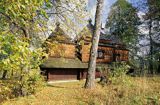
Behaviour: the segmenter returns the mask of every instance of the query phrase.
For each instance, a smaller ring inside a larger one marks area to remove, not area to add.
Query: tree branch
[[[11,17],[8,15],[2,12],[0,12],[0,14],[1,14],[7,18],[9,22],[19,29],[23,31],[21,32],[23,32],[25,37],[28,38],[29,38],[29,34],[25,28],[21,26],[19,26],[16,22],[12,21]]]

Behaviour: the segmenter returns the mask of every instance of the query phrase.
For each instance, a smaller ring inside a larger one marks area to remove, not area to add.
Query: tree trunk
[[[101,27],[101,17],[104,1],[105,0],[97,0],[97,5],[95,17],[95,22],[93,35],[92,40],[92,44],[90,52],[90,58],[88,66],[89,68],[88,67],[87,77],[86,79],[85,88],[90,88],[90,89],[95,87],[95,76],[96,64],[97,52],[99,40],[100,33]]]
[[[149,31],[150,45],[150,55],[149,68],[150,73],[153,74],[153,43],[151,35],[152,35],[152,19],[150,17],[149,26]]]
[[[158,62],[158,66],[157,73],[160,74],[160,58],[159,56]]]
[[[7,70],[4,70],[3,73],[2,78],[3,80],[6,79],[7,74]]]

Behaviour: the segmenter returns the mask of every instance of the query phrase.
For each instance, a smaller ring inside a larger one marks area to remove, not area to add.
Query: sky
[[[102,24],[104,28],[106,21],[106,20],[108,16],[108,14],[110,10],[110,7],[118,0],[103,0],[105,1],[104,4],[103,12],[102,17]],[[88,5],[88,10],[91,14],[91,15],[90,19],[91,17],[94,23],[94,19],[96,8],[96,0],[89,0]],[[139,7],[137,6],[141,7],[143,6],[140,6],[141,2],[146,1],[144,0],[128,0],[128,2],[129,2],[135,7]],[[142,55],[146,55],[147,51],[148,53],[149,48],[147,47],[144,47],[140,49],[142,50],[137,54]],[[140,17],[143,13],[144,16],[144,10],[140,9],[139,10],[138,14]],[[141,32],[145,34],[148,34],[148,31],[145,29],[140,29]],[[139,43],[144,44],[148,43],[148,42],[147,40],[143,40]]]
[[[102,27],[105,27],[106,20],[108,16],[109,11],[110,13],[110,7],[118,0],[104,0],[104,7],[103,5],[104,9],[103,7],[102,22]],[[90,16],[89,18],[87,14],[87,19],[90,18],[91,18],[93,23],[94,23],[94,19],[96,8],[96,1],[98,0],[88,0],[88,5],[87,9],[89,14],[90,12]],[[82,24],[78,27],[80,28],[73,27],[73,29],[70,29],[70,31],[74,31],[73,32],[69,32],[69,30],[68,30],[66,31],[67,33],[72,35],[72,33],[73,33],[73,36],[75,36],[75,32],[79,33],[79,31],[81,31],[86,25],[87,24],[89,23],[85,23],[83,24]],[[56,27],[53,28],[54,25],[52,24],[54,24],[52,19],[54,18],[51,18],[48,22],[49,26],[48,24],[49,28],[49,30],[55,30],[53,29]],[[128,0],[129,2],[135,5],[137,5],[135,4],[139,1],[144,1],[142,0]],[[66,26],[65,25],[61,25],[62,29],[66,30],[64,29],[66,29]],[[51,32],[53,31],[49,31]]]
[[[110,10],[111,5],[117,1],[118,0],[105,0],[104,4],[103,13],[103,17],[102,15],[103,19],[102,17],[102,22],[105,22],[106,21],[106,17],[107,17]],[[89,0],[88,5],[88,9],[90,12],[92,16],[91,18],[94,20],[95,19],[93,19],[95,14],[96,8],[96,0]]]
[[[102,20],[103,26],[105,24],[108,14],[110,10],[110,7],[118,0],[104,0],[104,4],[103,13]],[[88,3],[88,11],[90,11],[92,20],[94,20],[94,17],[96,9],[96,0],[89,0]],[[133,4],[133,6],[136,6],[140,1],[144,1],[142,0],[128,0],[129,2]]]

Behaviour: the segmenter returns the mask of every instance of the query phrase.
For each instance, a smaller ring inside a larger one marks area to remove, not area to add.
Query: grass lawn
[[[5,101],[2,105],[160,105],[160,77],[147,77],[149,78],[143,77],[137,77],[131,78],[133,77],[127,77],[127,78],[124,82],[116,81],[116,82],[109,85],[107,85],[103,86],[97,83],[96,88],[92,90],[90,90],[82,88],[84,84],[84,81],[68,83],[63,83],[51,84],[45,87],[40,91],[37,94],[26,97],[23,97]]]

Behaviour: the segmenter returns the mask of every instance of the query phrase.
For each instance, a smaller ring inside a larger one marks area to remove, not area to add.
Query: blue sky
[[[118,0],[104,0],[105,2],[104,3],[103,14],[102,18],[103,16],[102,21],[104,24],[106,21],[106,19],[110,10],[111,5],[117,1]],[[89,0],[88,3],[88,9],[91,13],[92,14],[92,18],[94,21],[94,17],[96,8],[96,0]],[[127,0],[135,6],[141,1],[144,1],[142,0]]]
[[[105,0],[104,5],[103,11],[103,15],[102,18],[103,16],[102,21],[105,22],[106,18],[108,15],[110,8],[113,3],[117,1],[118,0]],[[89,0],[88,5],[88,9],[91,13],[92,14],[92,18],[94,18],[94,16],[96,8],[96,0]]]

